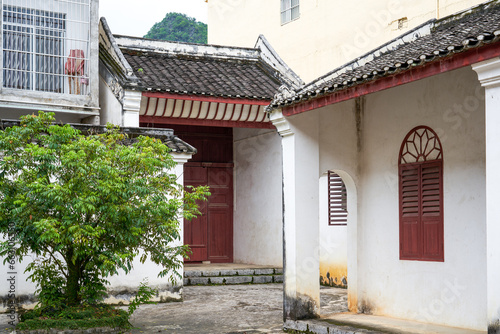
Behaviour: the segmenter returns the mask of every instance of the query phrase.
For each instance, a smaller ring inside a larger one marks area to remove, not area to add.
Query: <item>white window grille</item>
[[[89,76],[88,71],[90,44],[90,0],[2,0],[3,54],[3,87],[17,89],[83,95],[88,93]]]
[[[284,24],[296,19],[299,18],[300,14],[299,7],[299,0],[281,0],[281,24]]]

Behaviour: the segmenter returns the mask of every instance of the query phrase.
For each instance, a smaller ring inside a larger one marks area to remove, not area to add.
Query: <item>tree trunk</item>
[[[68,274],[66,288],[66,295],[68,306],[74,306],[80,304],[80,298],[79,294],[80,290],[80,280],[81,272],[80,268],[81,264],[77,261],[74,263],[72,262],[73,250],[71,247],[68,251],[66,260],[67,262]]]

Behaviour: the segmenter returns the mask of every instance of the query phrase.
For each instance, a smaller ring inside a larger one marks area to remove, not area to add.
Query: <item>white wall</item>
[[[122,125],[122,111],[123,107],[122,105],[115,96],[110,88],[103,79],[102,77],[99,77],[99,101],[101,110],[100,115],[101,124],[104,125],[109,122],[115,125]]]
[[[234,159],[235,163],[234,174],[234,262],[265,265],[282,266],[282,205],[281,201],[282,195],[281,140],[276,130],[249,129],[235,128],[233,132],[234,136]]]
[[[485,276],[486,271],[485,224],[485,160],[483,91],[480,87],[475,74],[469,67],[404,86],[368,96],[363,124],[364,140],[361,192],[362,217],[358,228],[361,232],[358,249],[359,276],[363,278],[360,288],[360,302],[375,313],[443,324],[485,330],[486,301]],[[443,146],[444,200],[444,262],[399,261],[398,196],[398,156],[401,143],[405,135],[414,127],[422,124],[432,127],[439,135]]]
[[[358,304],[358,311],[420,321],[486,331],[486,268],[484,92],[471,68],[464,68],[366,96],[364,108],[356,108],[354,101],[343,102],[289,118],[295,125],[305,121],[305,117],[319,120],[319,142],[320,152],[318,178],[328,169],[341,170],[351,177],[357,191],[357,226],[348,225],[348,269],[352,264],[357,272],[352,283],[352,271],[348,270],[349,302]],[[444,158],[444,262],[404,261],[399,260],[399,230],[398,157],[401,144],[406,134],[417,125],[427,125],[436,131],[442,142]],[[357,233],[350,231],[350,227],[357,228]],[[353,294],[351,283],[357,285]]]
[[[300,18],[284,25],[280,24],[280,0],[208,0],[208,42],[214,44],[253,47],[259,35],[263,33],[280,56],[302,79],[308,82],[394,38],[428,20],[436,17],[438,1],[441,18],[485,1],[482,0],[423,0],[419,1],[397,0],[330,1],[332,0],[300,1]],[[409,22],[401,29],[397,29],[397,19],[407,18]]]

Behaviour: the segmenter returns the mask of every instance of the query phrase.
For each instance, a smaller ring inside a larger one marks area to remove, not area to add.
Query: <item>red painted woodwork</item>
[[[201,215],[191,221],[184,219],[184,243],[190,246],[192,253],[189,257],[188,261],[193,262],[197,262],[206,261],[208,258],[208,225],[207,202],[201,201],[197,201]],[[196,168],[184,167],[184,186],[193,186],[206,185],[208,182],[208,176],[206,168]]]
[[[271,129],[275,129],[274,125],[270,122],[256,122],[234,121],[212,120],[199,119],[191,118],[175,118],[156,116],[139,116],[140,123],[147,124],[154,127],[155,126],[163,124],[193,125],[194,126],[216,127],[237,128],[252,128]]]
[[[402,260],[444,261],[443,192],[443,165],[441,144],[438,137],[432,129],[424,126],[419,126],[410,131],[403,142],[400,150],[399,173],[400,258]]]
[[[208,102],[221,103],[238,104],[268,106],[271,100],[260,100],[237,98],[231,98],[208,96],[188,95],[167,93],[165,92],[143,92],[142,95],[146,97],[160,98],[182,100]]]
[[[293,105],[284,107],[282,112],[286,116],[290,116],[340,102],[401,85],[429,77],[435,75],[470,65],[482,61],[494,58],[500,56],[500,42],[476,48],[441,59],[429,63],[424,65],[415,67],[394,75],[381,78],[366,82],[328,95],[324,95],[314,99]]]
[[[184,179],[185,185],[199,186],[200,185],[209,185],[211,194],[207,202],[201,203],[200,208],[201,216],[195,219],[190,222],[185,219],[184,230],[184,242],[189,245],[193,252],[187,262],[193,262],[210,261],[214,263],[229,263],[233,261],[233,167],[216,167],[209,164],[198,166],[185,166],[184,171]]]
[[[202,215],[190,222],[185,220],[184,227],[184,242],[192,247],[193,253],[187,262],[199,262],[203,261],[220,262],[233,262],[233,256],[233,136],[231,128],[205,127],[167,124],[162,126],[172,129],[177,136],[197,148],[198,152],[184,167],[184,184],[193,186],[204,185],[209,185],[211,194],[207,202],[202,203],[201,208]]]

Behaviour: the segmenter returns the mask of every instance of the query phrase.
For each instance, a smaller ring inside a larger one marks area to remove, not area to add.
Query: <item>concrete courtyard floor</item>
[[[184,287],[184,302],[141,306],[133,315],[131,321],[136,328],[129,333],[167,333],[171,334],[228,333],[283,333],[283,316],[282,312],[283,294],[283,284],[265,284],[259,285],[196,286]],[[322,312],[326,313],[341,312],[347,311],[347,290],[343,289],[328,288],[322,290]]]
[[[283,333],[283,317],[282,313],[283,293],[283,284],[263,284],[259,285],[194,286],[184,287],[184,302],[168,303],[153,305],[141,305],[130,318],[134,328],[125,333],[137,333],[197,334],[260,333]],[[347,311],[347,289],[322,288],[321,293],[322,314]],[[0,314],[0,333],[9,333],[13,330],[7,324],[7,314]]]

